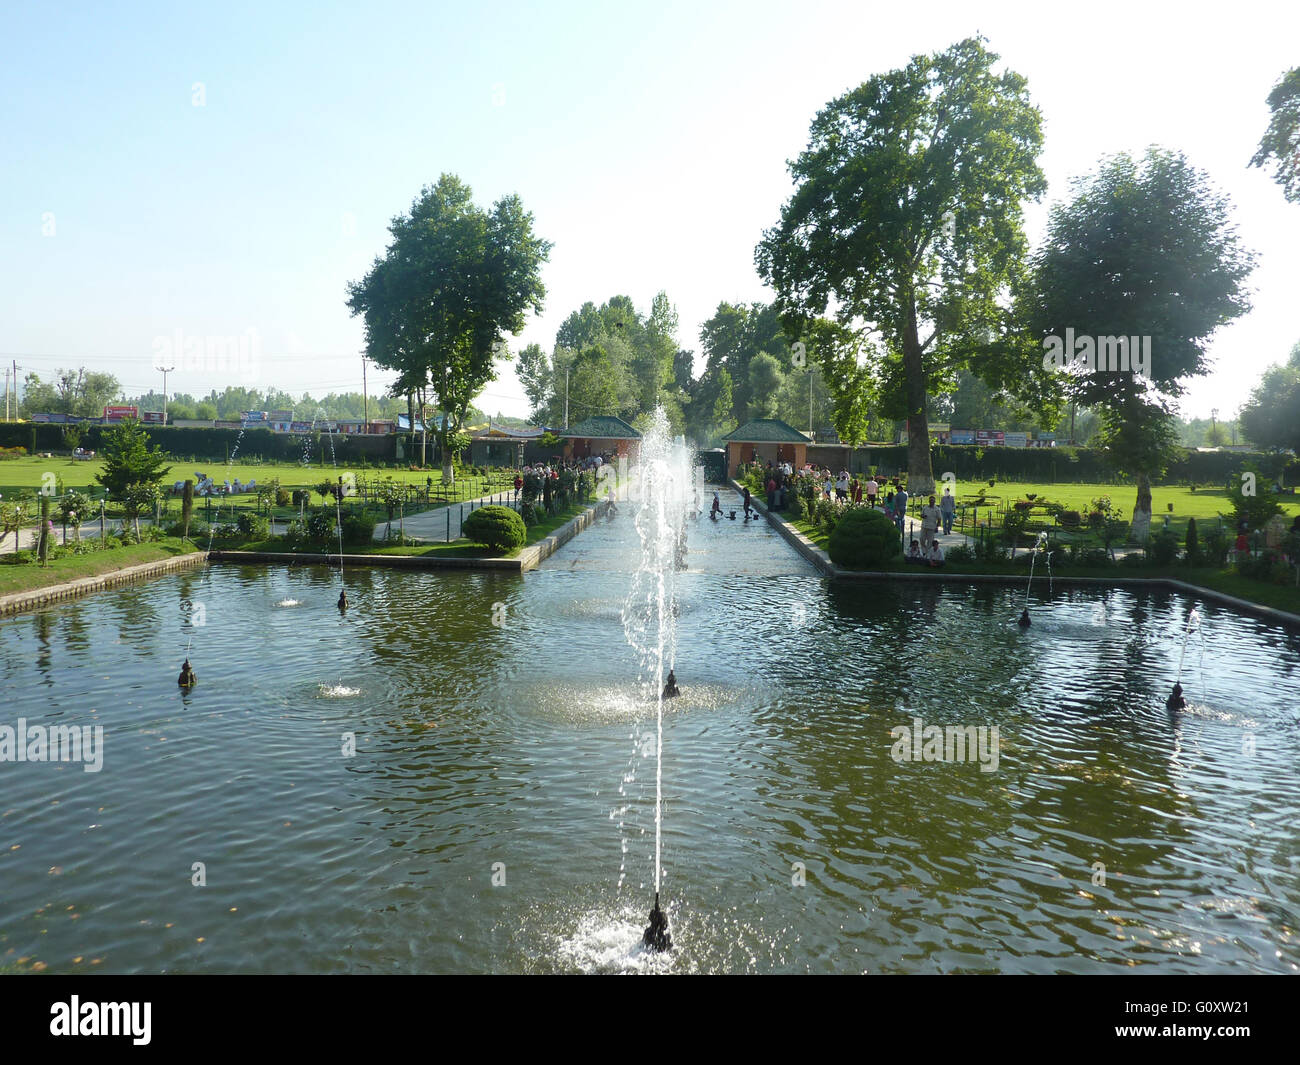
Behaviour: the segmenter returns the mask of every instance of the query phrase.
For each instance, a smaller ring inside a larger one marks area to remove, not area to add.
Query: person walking
[[[921,532],[921,542],[927,549],[936,536],[941,520],[941,513],[934,496],[930,495],[928,499],[928,505],[923,506],[921,512],[922,527]]]
[[[879,485],[873,476],[867,480],[866,487],[866,492],[868,505],[872,507],[876,506],[879,490]]]
[[[906,532],[905,526],[907,511],[908,495],[905,489],[900,486],[894,496],[894,521],[901,534]]]
[[[955,515],[955,499],[951,492],[951,488],[945,488],[943,497],[940,503],[940,509],[943,533],[945,536],[951,533]]]

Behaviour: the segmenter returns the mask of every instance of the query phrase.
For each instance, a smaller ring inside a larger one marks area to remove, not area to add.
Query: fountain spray
[[[1031,623],[1028,608],[1029,598],[1037,555],[1045,550],[1047,535],[1046,531],[1041,531],[1038,535],[1037,540],[1031,553],[1030,573],[1025,596],[1025,606],[1017,623],[1022,628],[1029,627]],[[1050,558],[1048,563],[1050,571]]]
[[[1192,631],[1200,629],[1200,615],[1194,606],[1188,616],[1181,648],[1176,680],[1172,690],[1166,702],[1166,708],[1172,711],[1186,708],[1186,702],[1181,685],[1181,675],[1188,639]]]
[[[656,705],[655,846],[654,901],[643,937],[644,946],[660,953],[673,947],[667,919],[661,905],[662,877],[662,803],[663,701],[678,694],[675,672],[676,629],[676,576],[684,562],[683,525],[691,488],[685,445],[672,446],[664,413],[659,408],[642,443],[640,470],[640,504],[634,518],[641,545],[641,560],[633,579],[623,617],[627,638],[642,659],[642,678],[651,681]]]

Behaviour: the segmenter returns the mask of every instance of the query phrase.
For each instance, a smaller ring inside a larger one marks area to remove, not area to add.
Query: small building
[[[524,463],[524,451],[529,442],[539,440],[544,432],[543,428],[528,426],[518,429],[494,425],[490,421],[486,427],[482,427],[471,435],[470,464],[478,466],[492,466],[521,467]]]
[[[629,462],[637,460],[642,434],[620,418],[606,415],[588,417],[574,426],[556,434],[563,443],[563,455],[566,460],[578,460],[599,455],[608,459],[626,456]]]
[[[726,444],[728,477],[733,478],[737,476],[742,465],[754,461],[779,463],[788,462],[796,471],[805,464],[809,442],[809,437],[779,419],[753,419],[722,437]]]

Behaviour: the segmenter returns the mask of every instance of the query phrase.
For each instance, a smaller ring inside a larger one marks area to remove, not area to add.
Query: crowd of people
[[[776,463],[769,461],[760,470],[765,486],[768,508],[785,509],[792,494],[802,491],[807,496],[810,486],[812,494],[841,505],[868,506],[881,511],[895,523],[901,537],[906,537],[906,522],[910,498],[903,484],[878,476],[859,477],[842,468],[837,475],[828,468],[816,468],[810,464],[795,472],[790,462]],[[924,561],[934,566],[943,565],[943,553],[938,540],[939,530],[945,536],[951,534],[956,515],[956,501],[950,488],[945,488],[941,496],[930,495],[919,509],[921,528],[915,559],[911,550],[905,553],[909,561]]]

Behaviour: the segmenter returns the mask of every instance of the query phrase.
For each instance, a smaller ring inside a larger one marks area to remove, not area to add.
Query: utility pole
[[[155,367],[155,369],[163,374],[163,382],[164,386],[163,397],[163,424],[167,425],[167,398],[168,394],[167,389],[167,375],[175,370],[175,366],[171,367]]]
[[[12,420],[18,420],[19,408],[17,396],[17,373],[19,368],[15,359],[12,363],[12,373],[11,377],[7,373],[6,384],[6,417],[8,420],[10,416],[9,409],[9,381],[12,380],[13,399]]]
[[[8,366],[5,369],[5,421],[9,421],[9,374],[10,372]]]
[[[369,433],[368,407],[368,396],[366,380],[366,359],[364,355],[362,356],[363,378],[363,424],[362,433]]]

